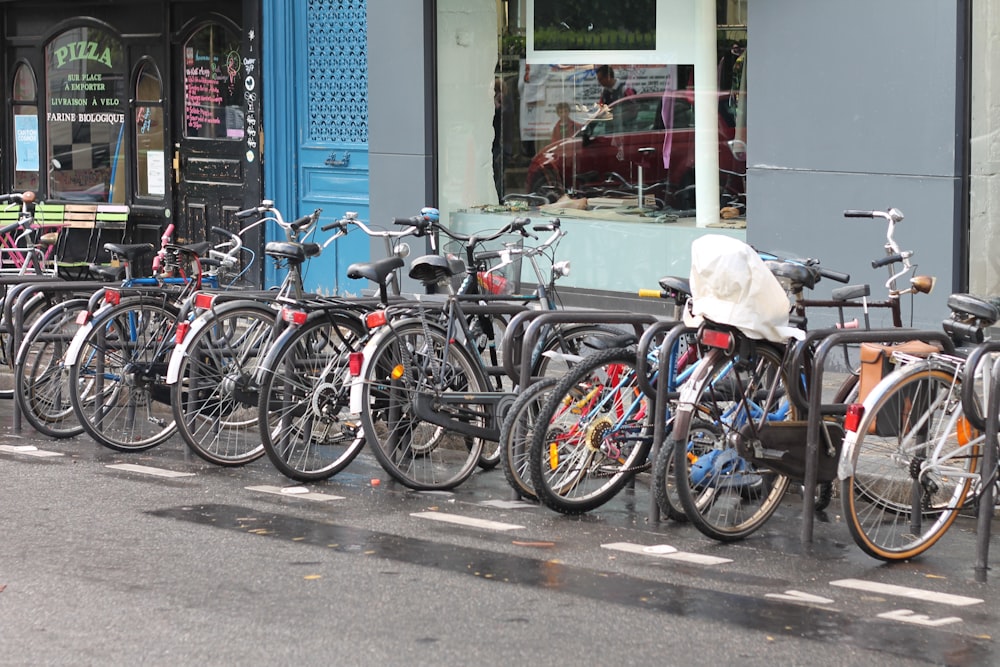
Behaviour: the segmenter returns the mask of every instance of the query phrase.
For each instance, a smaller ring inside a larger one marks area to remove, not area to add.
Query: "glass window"
[[[34,73],[27,64],[21,63],[16,67],[12,91],[14,132],[15,166],[13,184],[14,190],[37,190],[39,182],[39,158],[40,152],[38,122],[37,89]]]
[[[135,123],[134,127],[136,152],[135,168],[136,192],[137,196],[161,199],[166,195],[166,166],[162,83],[161,78],[155,66],[148,61],[141,64],[136,78],[135,101]]]
[[[736,120],[745,117],[745,0],[717,0],[716,21],[705,28],[695,4],[663,0],[624,0],[614,3],[599,0],[500,2],[493,0],[437,0],[437,51],[438,205],[447,220],[468,232],[500,225],[512,212],[560,218],[573,238],[573,260],[589,268],[566,278],[564,286],[624,292],[654,284],[666,272],[687,273],[687,258],[677,264],[663,259],[704,231],[692,231],[681,239],[678,230],[704,227],[724,219],[737,236],[745,236],[746,131]],[[634,258],[630,271],[622,272],[605,260],[609,256]],[[696,210],[696,191],[699,199],[718,202],[716,211]],[[714,155],[695,150],[716,136]],[[712,105],[714,113],[696,109],[696,101]],[[718,186],[718,198],[704,191]],[[700,192],[694,177],[702,175]]]
[[[240,44],[239,35],[217,24],[211,24],[195,32],[184,45],[185,69],[184,75],[185,111],[184,133],[186,137],[241,140],[244,135],[243,78],[237,75],[241,66],[239,52]]]
[[[124,118],[125,84],[123,51],[120,39],[106,31],[93,27],[76,27],[61,33],[46,46],[46,61],[48,90],[45,102],[46,114],[49,198],[58,200],[124,203],[126,191],[124,156]]]

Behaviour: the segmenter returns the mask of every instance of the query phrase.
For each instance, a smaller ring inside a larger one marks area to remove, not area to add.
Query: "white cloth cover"
[[[791,338],[803,339],[804,332],[788,324],[790,302],[784,290],[753,248],[735,238],[719,235],[705,235],[692,242],[690,282],[692,297],[685,312],[685,323],[697,327],[704,319],[736,327],[750,338],[784,342]]]

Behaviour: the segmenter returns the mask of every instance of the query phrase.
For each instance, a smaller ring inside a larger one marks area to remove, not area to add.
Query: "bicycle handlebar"
[[[871,261],[872,268],[879,268],[897,262],[903,261],[904,257],[902,253],[894,253],[882,258]]]

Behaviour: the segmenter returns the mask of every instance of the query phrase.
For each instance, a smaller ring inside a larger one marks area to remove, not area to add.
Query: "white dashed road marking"
[[[787,590],[783,593],[766,593],[765,597],[773,599],[795,602],[818,604],[832,604],[835,600],[795,590]]]
[[[344,496],[339,496],[314,492],[309,491],[306,487],[297,486],[287,487],[265,486],[251,486],[245,487],[247,490],[264,493],[286,496],[293,496],[312,501],[323,502],[337,500],[343,500]]]
[[[431,511],[425,512],[410,513],[413,517],[426,519],[489,530],[500,531],[523,529],[524,526],[480,519],[458,515]]]
[[[934,602],[954,606],[967,606],[983,603],[984,599],[974,598],[883,583],[854,579],[844,579],[830,582],[831,585],[869,592]]]
[[[38,457],[48,457],[63,456],[62,452],[56,452],[45,450],[40,450],[36,447],[28,445],[18,446],[4,445],[0,447],[0,451]]]
[[[921,614],[917,614],[907,609],[902,609],[881,613],[877,617],[930,627],[937,627],[963,621],[958,617],[945,617],[937,619],[932,619],[926,615]]]
[[[700,565],[717,565],[732,562],[732,559],[718,557],[688,552],[678,551],[669,545],[656,545],[648,546],[624,542],[603,544],[601,548],[662,558]]]
[[[174,478],[195,476],[195,473],[184,472],[180,472],[159,468],[134,464],[111,464],[106,466],[108,468],[154,476],[169,478]]]

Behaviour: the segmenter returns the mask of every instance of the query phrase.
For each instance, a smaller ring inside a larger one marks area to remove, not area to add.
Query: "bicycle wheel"
[[[265,455],[257,425],[258,407],[257,368],[273,341],[275,334],[276,311],[264,303],[249,301],[238,301],[225,304],[203,314],[192,326],[189,339],[184,341],[184,355],[181,359],[171,401],[177,430],[191,450],[206,461],[223,466],[243,465]]]
[[[14,337],[12,333],[13,322],[3,321],[0,331],[0,398],[14,398],[16,383],[16,361],[18,350],[14,348]],[[35,292],[22,303],[22,332],[27,332],[34,324],[53,304],[51,296],[42,292]],[[4,312],[6,296],[0,299],[0,312]]]
[[[888,375],[866,401],[866,411],[859,423],[850,457],[850,474],[842,479],[841,488],[844,515],[849,529],[858,546],[869,555],[887,561],[913,558],[930,548],[951,526],[974,485],[984,438],[970,427],[961,410],[961,375],[953,370],[919,362]]]
[[[443,330],[420,320],[394,324],[374,350],[369,361],[362,401],[362,422],[367,443],[388,474],[404,485],[417,490],[445,490],[459,485],[474,472],[482,449],[482,439],[427,422],[417,414],[416,401],[427,401],[437,418],[454,422],[456,426],[483,428],[492,422],[493,416],[482,406],[467,402],[430,405],[442,397],[480,393],[488,386],[476,359],[466,348],[449,340]]]
[[[773,420],[796,419],[796,409],[785,396],[785,375],[780,351],[762,342],[755,342],[745,357],[731,358],[714,349],[693,376],[691,387],[682,390],[681,405],[678,410],[670,445],[673,449],[677,495],[688,519],[706,535],[720,541],[733,541],[743,539],[762,526],[778,507],[789,483],[788,477],[749,460],[751,452],[744,448],[742,431],[753,420],[763,430]]]
[[[529,463],[530,442],[536,425],[538,415],[551,390],[557,382],[556,378],[545,377],[533,383],[519,395],[505,417],[501,426],[499,448],[501,455],[501,467],[509,484],[521,497],[533,500],[538,500],[531,482]]]
[[[129,298],[103,312],[98,312],[90,323],[81,329],[73,346],[79,345],[79,354],[70,363],[70,387],[93,386],[86,394],[71,391],[71,400],[75,414],[86,432],[102,445],[121,451],[140,451],[156,446],[170,437],[175,429],[170,402],[170,388],[164,382],[169,355],[174,343],[177,312],[164,295],[151,298]]]
[[[556,378],[562,377],[581,358],[592,350],[585,345],[584,341],[594,337],[621,337],[622,331],[598,325],[576,325],[565,327],[553,327],[537,346],[533,356],[532,373],[533,377]],[[501,460],[502,450],[501,444],[485,441],[479,463],[481,468],[490,469],[496,466]],[[498,391],[514,392],[513,382],[504,374]]]
[[[550,508],[566,514],[577,514],[595,509],[609,500],[646,464],[651,441],[648,419],[648,401],[638,388],[635,372],[636,348],[615,348],[588,355],[558,381],[535,422],[548,425],[545,429],[535,428],[530,447],[529,462],[533,487],[539,499]]]
[[[668,436],[661,446],[653,463],[653,478],[652,482],[654,497],[661,514],[674,521],[683,522],[687,521],[687,516],[681,503],[676,485],[675,460],[673,449],[674,443]],[[668,425],[668,433],[672,425]]]
[[[285,476],[298,481],[316,481],[329,478],[347,467],[364,448],[365,440],[357,421],[349,416],[349,387],[345,382],[348,365],[348,353],[356,350],[364,330],[357,319],[345,313],[326,313],[324,317],[311,320],[301,326],[285,330],[260,367],[260,397],[258,417],[262,445],[272,463]]]
[[[76,436],[84,431],[73,412],[70,395],[74,391],[69,383],[68,369],[65,365],[65,353],[79,326],[76,322],[77,311],[87,306],[87,299],[72,299],[57,304],[41,315],[25,336],[21,344],[15,364],[14,395],[23,418],[38,432],[49,437],[64,438]],[[75,389],[84,396],[87,390],[85,386]]]

